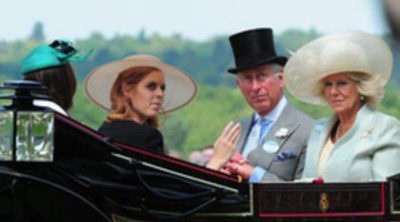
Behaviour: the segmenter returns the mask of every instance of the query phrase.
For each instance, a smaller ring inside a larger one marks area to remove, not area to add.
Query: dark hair
[[[127,101],[123,95],[123,91],[122,87],[123,83],[124,83],[133,88],[143,79],[152,72],[157,71],[161,71],[155,67],[142,66],[135,67],[129,68],[121,72],[118,76],[113,85],[110,96],[111,104],[111,113],[107,117],[107,121],[112,121],[128,119],[129,118],[129,114],[132,108],[128,101]],[[147,120],[145,124],[149,126],[157,128],[159,126],[158,117]]]
[[[70,64],[65,64],[65,65],[32,71],[28,73],[24,76],[24,80],[30,80],[37,81],[48,87],[47,93],[41,92],[37,93],[48,95],[52,97],[53,101],[63,108],[67,112],[73,105],[73,97],[76,91],[77,86],[77,82],[73,68]]]

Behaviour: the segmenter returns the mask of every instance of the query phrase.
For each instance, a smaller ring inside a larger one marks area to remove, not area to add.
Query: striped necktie
[[[258,141],[258,147],[261,147],[264,141],[264,139],[266,135],[269,130],[267,130],[269,125],[273,122],[272,121],[267,119],[260,119],[258,124],[260,125],[260,131]]]

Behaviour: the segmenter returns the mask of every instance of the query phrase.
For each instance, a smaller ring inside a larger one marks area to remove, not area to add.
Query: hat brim
[[[271,57],[267,59],[261,60],[245,66],[233,68],[229,68],[227,71],[232,74],[237,74],[242,71],[248,69],[249,69],[265,64],[270,64],[275,63],[283,66],[286,64],[287,60],[287,58],[283,56],[277,56],[275,57]]]
[[[292,55],[284,68],[283,77],[286,87],[290,93],[300,100],[307,103],[319,105],[326,105],[326,100],[321,95],[319,91],[321,79],[333,74],[339,73],[356,72],[365,74],[376,77],[376,83],[383,87],[389,80],[392,72],[393,60],[391,50],[383,40],[373,35],[359,32],[347,32],[333,34],[319,38],[305,45]]]
[[[84,86],[86,94],[91,101],[105,110],[110,111],[111,107],[110,95],[112,87],[119,74],[123,71],[129,68],[143,66],[148,66],[156,68],[163,72],[165,76],[165,82],[166,86],[164,100],[162,106],[164,112],[170,112],[182,107],[192,101],[196,94],[197,90],[196,84],[191,77],[184,72],[177,68],[158,60],[145,60],[125,59],[106,64],[92,71],[85,80]]]

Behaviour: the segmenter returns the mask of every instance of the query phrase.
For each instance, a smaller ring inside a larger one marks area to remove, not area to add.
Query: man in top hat
[[[286,57],[276,55],[274,46],[272,29],[267,28],[262,28],[241,32],[233,35],[229,38],[234,55],[236,67],[228,69],[228,72],[235,75],[237,84],[247,102],[255,112],[252,116],[240,120],[241,130],[239,139],[236,146],[236,151],[240,153],[246,161],[238,159],[236,154],[229,163],[213,164],[219,161],[210,162],[212,169],[221,169],[225,164],[225,170],[238,174],[254,183],[261,182],[291,181],[300,177],[302,172],[307,139],[315,121],[291,105],[283,93],[284,83],[282,76],[283,67],[287,61]],[[226,155],[232,156],[232,152],[226,149]]]

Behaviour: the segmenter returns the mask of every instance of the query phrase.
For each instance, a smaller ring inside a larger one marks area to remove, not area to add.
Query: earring
[[[365,99],[365,98],[362,94],[360,97],[361,102],[362,101],[366,100]]]

